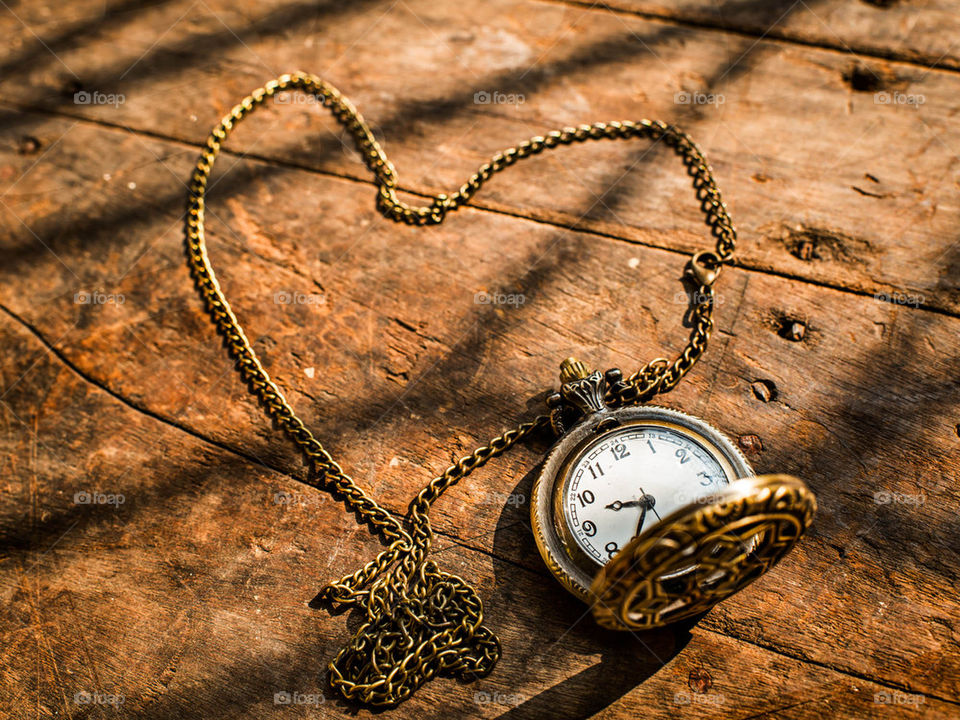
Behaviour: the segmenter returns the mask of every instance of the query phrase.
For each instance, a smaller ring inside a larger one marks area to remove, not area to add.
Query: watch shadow
[[[518,610],[513,632],[502,634],[504,655],[512,655],[521,667],[562,664],[569,655],[600,656],[600,661],[530,697],[524,697],[523,689],[537,686],[536,681],[520,687],[513,696],[518,702],[497,717],[508,719],[556,717],[562,707],[562,717],[573,720],[590,717],[601,711],[654,675],[684,649],[691,638],[690,630],[703,615],[660,628],[642,632],[606,630],[595,623],[588,607],[564,589],[542,562],[530,525],[529,506],[534,481],[542,466],[542,460],[512,489],[511,498],[524,497],[526,502],[505,504],[498,519],[493,545],[493,567],[497,590],[512,605],[527,604],[528,612]],[[538,439],[530,443],[531,448],[546,455],[552,444]],[[541,581],[517,583],[517,572],[540,576]],[[526,637],[531,640],[518,647],[511,638]],[[525,622],[521,614],[532,616],[537,623]],[[509,562],[499,558],[520,558],[521,562]],[[520,585],[525,597],[516,597]]]
[[[506,719],[557,717],[559,708],[563,709],[562,718],[577,720],[593,717],[652,676],[683,649],[691,637],[689,629],[696,621],[687,624],[636,634],[602,630],[595,627],[592,633],[598,646],[603,646],[600,661],[524,700],[497,717]]]

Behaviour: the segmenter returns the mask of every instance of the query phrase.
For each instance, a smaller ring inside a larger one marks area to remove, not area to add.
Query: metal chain
[[[693,327],[687,346],[673,362],[658,357],[619,384],[611,404],[640,402],[674,387],[704,352],[712,328],[713,282],[721,266],[731,260],[737,236],[703,154],[689,136],[672,126],[652,121],[598,123],[567,128],[529,139],[492,157],[452,195],[436,195],[428,206],[411,206],[398,199],[396,172],[359,112],[337,89],[312,74],[284,75],[250,94],[231,110],[211,132],[190,180],[185,232],[188,262],[195,284],[244,381],[270,417],[305,454],[310,469],[321,485],[340,498],[382,537],[391,541],[388,547],[359,570],[325,587],[321,594],[332,604],[355,605],[366,611],[366,619],[350,643],[329,664],[331,685],[347,699],[375,706],[392,706],[408,698],[420,685],[439,674],[470,679],[490,673],[500,656],[499,640],[483,623],[483,606],[474,589],[460,577],[443,572],[427,558],[433,537],[429,517],[430,507],[448,488],[528,436],[550,426],[549,416],[542,415],[500,435],[446,469],[417,495],[410,505],[408,524],[372,499],[348,476],[306,427],[261,364],[222,291],[210,263],[204,239],[204,209],[207,184],[223,142],[239,121],[281,90],[301,90],[316,97],[351,134],[366,166],[373,172],[378,190],[377,207],[387,218],[413,225],[438,224],[448,212],[468,202],[490,176],[521,159],[552,148],[593,139],[644,138],[663,141],[683,158],[716,241],[716,250],[692,256],[689,271],[698,288],[693,309]]]

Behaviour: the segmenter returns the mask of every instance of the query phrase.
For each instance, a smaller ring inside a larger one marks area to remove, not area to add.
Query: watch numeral
[[[588,465],[588,466],[593,478],[596,479],[602,476],[604,472],[599,462]]]
[[[684,448],[680,448],[676,450],[676,456],[680,458],[680,464],[683,464],[691,460],[691,457],[688,456],[688,451]]]
[[[622,443],[618,443],[611,448],[611,451],[613,455],[615,460],[625,459],[624,458],[630,455],[630,453],[627,449],[626,445]]]
[[[650,439],[649,438],[647,442],[652,453],[656,454],[656,450]]]
[[[703,480],[701,480],[701,485],[706,486],[710,485],[713,481],[711,477],[704,471],[702,471],[697,474],[697,477],[703,477]]]
[[[615,541],[611,541],[605,545],[604,549],[608,554],[608,559],[612,559],[619,549],[618,545]]]
[[[582,507],[592,504],[595,500],[594,494],[589,490],[585,490],[576,496],[580,502]]]
[[[584,532],[587,537],[591,537],[595,536],[597,532],[597,528],[595,524],[591,521],[585,521],[581,526]]]

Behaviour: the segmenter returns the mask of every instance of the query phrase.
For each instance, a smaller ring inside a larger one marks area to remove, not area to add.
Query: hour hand
[[[611,509],[615,511],[618,511],[623,508],[628,508],[641,506],[645,507],[649,504],[650,496],[644,496],[635,500],[621,501],[617,500],[612,503],[605,506],[606,509]]]
[[[618,500],[605,506],[606,509],[611,509],[618,512],[620,509],[639,506],[643,504],[643,498],[636,500],[620,501]]]

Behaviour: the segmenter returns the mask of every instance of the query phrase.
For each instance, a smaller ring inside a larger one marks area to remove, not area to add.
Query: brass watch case
[[[609,629],[634,630],[657,627],[705,612],[764,573],[792,548],[812,522],[816,506],[814,496],[800,479],[784,475],[756,476],[745,458],[731,441],[705,421],[675,410],[650,405],[615,409],[604,408],[589,414],[562,436],[543,463],[532,492],[531,521],[540,554],[553,575],[569,592],[590,605],[595,621]],[[686,504],[634,538],[604,566],[589,556],[578,547],[563,511],[562,496],[572,468],[587,445],[607,433],[637,425],[671,428],[705,447],[719,461],[730,484],[706,497],[710,502]]]

